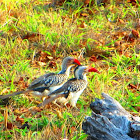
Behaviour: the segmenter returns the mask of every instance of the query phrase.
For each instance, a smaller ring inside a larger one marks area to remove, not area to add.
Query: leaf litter
[[[125,27],[130,18],[123,19],[122,20],[120,16],[112,21],[111,20],[107,22],[107,27],[109,31],[102,29],[94,29],[99,32],[92,32],[95,30],[87,31],[89,24],[84,20],[90,21],[93,15],[99,12],[96,8],[92,7],[92,9],[85,8],[74,15],[74,19],[72,19],[70,15],[64,16],[61,17],[63,22],[62,26],[65,27],[66,21],[71,23],[76,23],[75,21],[80,18],[79,22],[76,26],[75,31],[77,35],[84,31],[83,39],[80,39],[78,46],[78,49],[74,47],[71,48],[72,52],[70,52],[68,47],[64,52],[61,48],[65,45],[52,44],[46,41],[43,48],[38,42],[42,39],[45,43],[45,36],[38,31],[34,33],[34,32],[23,31],[23,29],[18,27],[17,30],[11,25],[15,23],[12,21],[8,23],[4,24],[6,20],[4,17],[6,13],[1,17],[1,22],[4,26],[9,24],[11,27],[8,32],[4,33],[0,31],[1,35],[1,42],[5,47],[6,41],[4,38],[7,38],[9,41],[9,35],[13,36],[14,41],[18,35],[17,41],[21,46],[19,47],[24,48],[23,41],[28,39],[29,45],[27,45],[28,49],[34,50],[38,45],[37,51],[34,56],[34,58],[30,62],[31,67],[40,69],[41,68],[46,68],[54,71],[58,69],[58,65],[61,64],[60,61],[62,57],[68,54],[71,55],[78,56],[81,48],[85,49],[84,57],[88,57],[88,63],[95,63],[98,67],[106,69],[110,68],[116,71],[118,67],[111,66],[113,67],[108,67],[107,63],[101,63],[106,58],[111,59],[112,55],[116,52],[121,56],[125,56],[127,58],[132,58],[132,49],[136,49],[135,50],[138,55],[140,51],[140,41],[139,37],[140,27],[140,21],[136,19],[133,24],[131,29]],[[30,122],[26,121],[27,119],[32,117],[35,118],[39,118],[43,117],[42,112],[49,117],[49,115],[52,117],[48,112],[52,112],[57,115],[58,119],[63,120],[63,112],[71,109],[68,104],[67,109],[65,107],[59,108],[52,104],[48,104],[45,108],[41,109],[37,107],[30,108],[28,107],[20,106],[16,109],[12,110],[15,116],[15,122],[9,118],[12,115],[10,107],[7,107],[4,113],[4,121],[0,121],[0,126],[4,126],[5,128],[10,130],[16,127],[23,129],[26,127],[30,130]],[[48,135],[52,128],[53,129],[52,136],[60,135],[64,129],[66,134],[68,130],[70,134],[70,135],[77,131],[75,126],[69,126],[69,130],[63,128],[63,126],[59,127],[53,126],[51,129],[50,126],[44,130]],[[28,86],[28,81],[31,80],[30,77],[26,77],[20,76],[18,80],[14,80],[13,84],[20,90],[26,89]],[[134,96],[138,97],[139,95],[140,86],[139,83],[131,83],[127,86],[129,87],[131,92],[137,94]],[[9,5],[7,13],[10,10],[10,17],[18,18],[20,15],[22,18],[26,16],[26,14],[18,12]],[[38,105],[41,101],[27,94],[27,96],[31,102]],[[135,66],[135,62],[129,62],[133,64],[129,67],[126,68],[132,72]],[[0,94],[5,94],[9,93],[9,88],[4,88]],[[132,3],[133,6],[138,6],[136,2],[137,1],[129,0],[126,2]],[[116,13],[115,8],[110,8],[109,12]],[[86,7],[89,3],[89,1],[84,1],[85,5],[82,7]],[[109,9],[108,2],[105,2],[106,9]],[[135,108],[138,112],[140,111],[139,106],[135,106]],[[32,1],[38,5],[43,4],[36,1]],[[18,54],[17,50],[13,49],[11,50]],[[119,82],[123,80],[119,77],[117,77]],[[2,65],[7,63],[6,58]],[[71,7],[70,14],[74,11]],[[63,3],[62,1],[57,5],[62,5]],[[14,61],[9,64],[14,65],[15,63]],[[85,105],[85,109],[87,109],[89,105]],[[117,82],[114,82],[114,85],[117,85]],[[44,5],[48,5],[47,1]],[[47,52],[43,51],[47,48]],[[4,83],[0,79],[0,83]],[[9,79],[9,84],[12,83]],[[88,99],[84,97],[85,101]],[[77,114],[76,111],[73,115]],[[10,114],[8,116],[8,110]],[[92,40],[87,40],[90,38]],[[80,107],[80,104],[77,105]],[[34,77],[36,78],[36,74]],[[7,104],[8,102],[4,103]]]

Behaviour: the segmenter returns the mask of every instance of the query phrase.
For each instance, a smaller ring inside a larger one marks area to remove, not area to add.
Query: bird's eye
[[[72,63],[72,60],[69,60],[69,63]]]
[[[88,70],[85,69],[82,71],[86,72]]]

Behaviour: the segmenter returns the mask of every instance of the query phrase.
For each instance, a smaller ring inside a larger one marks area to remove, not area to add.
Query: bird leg
[[[75,106],[72,106],[72,110],[75,111],[79,111],[80,113],[80,109]]]
[[[57,107],[61,108],[61,107],[57,102],[57,100],[55,100],[51,102],[57,106]]]

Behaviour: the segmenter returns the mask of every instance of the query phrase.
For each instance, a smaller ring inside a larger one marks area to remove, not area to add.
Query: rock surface
[[[90,116],[85,117],[85,120],[82,125],[82,128],[87,135],[88,133],[88,140],[140,140],[140,117],[135,117],[133,116],[122,107],[118,102],[108,95],[104,93],[102,93],[102,95],[104,99],[95,99],[95,102],[93,102],[90,104],[90,108],[93,110],[91,118]]]

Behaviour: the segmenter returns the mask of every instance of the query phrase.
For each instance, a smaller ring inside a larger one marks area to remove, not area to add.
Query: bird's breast
[[[36,96],[43,97],[41,96],[46,96],[51,92],[48,90],[44,90],[43,92],[33,91],[33,94]]]
[[[54,86],[49,88],[50,92],[50,93],[56,90],[62,86],[64,84],[60,84],[62,85]]]

